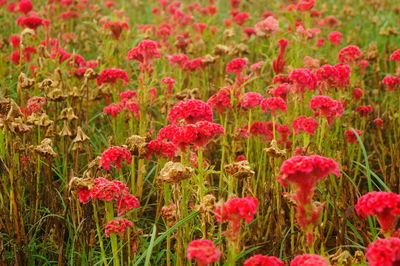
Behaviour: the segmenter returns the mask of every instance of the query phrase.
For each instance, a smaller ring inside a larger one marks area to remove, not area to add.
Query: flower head
[[[97,83],[99,86],[103,84],[104,83],[115,83],[119,80],[121,80],[123,81],[125,85],[129,82],[129,78],[125,70],[117,68],[107,68],[103,70],[102,70],[97,79]]]
[[[244,262],[244,266],[285,266],[285,264],[283,261],[276,257],[272,256],[255,255],[251,257]]]
[[[357,137],[356,135],[352,129],[349,129],[345,131],[345,135],[347,139],[348,142],[353,144],[356,143],[357,143],[358,139],[357,141]],[[358,136],[360,136],[364,133],[360,130],[357,129],[355,130]]]
[[[116,200],[116,204],[118,213],[118,216],[121,216],[126,212],[132,209],[137,208],[140,206],[140,203],[138,199],[134,196],[130,194],[127,194],[121,197]]]
[[[330,264],[323,258],[317,255],[313,254],[306,254],[302,255],[299,255],[297,256],[291,261],[290,266],[329,266]]]
[[[198,265],[206,265],[218,261],[221,255],[221,251],[216,247],[212,241],[205,239],[196,239],[189,243],[187,253],[188,259],[191,259],[196,258],[198,263]]]
[[[278,97],[269,97],[271,98],[266,98],[261,101],[261,109],[266,113],[270,111],[271,111],[273,115],[274,115],[277,110],[281,110],[282,112],[286,112],[286,103],[282,98]]]
[[[394,237],[383,239],[379,239],[369,245],[367,249],[366,254],[367,259],[370,266],[394,266],[400,264],[400,238]]]
[[[199,121],[208,121],[213,122],[213,115],[211,107],[206,103],[200,100],[184,100],[186,101],[181,101],[176,104],[169,110],[168,115],[168,119],[171,123],[176,124],[181,120],[183,120],[187,123],[195,123]]]
[[[341,50],[340,51],[338,57],[339,61],[343,63],[352,63],[360,59],[361,57],[361,52],[359,48],[359,47],[352,45],[345,47]]]
[[[120,235],[125,232],[128,227],[132,227],[133,225],[134,224],[130,221],[124,218],[120,218],[122,219],[115,219],[108,222],[105,227],[105,232],[106,236],[110,236],[110,234],[114,233]]]
[[[110,170],[112,166],[113,167],[118,169],[122,167],[123,160],[124,161],[128,164],[130,164],[132,160],[132,156],[130,152],[126,149],[122,147],[117,146],[113,146],[104,151],[101,157],[101,165],[103,169]]]

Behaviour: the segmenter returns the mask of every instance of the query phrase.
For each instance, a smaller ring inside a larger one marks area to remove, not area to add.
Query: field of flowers
[[[396,0],[201,0],[197,1],[185,0],[0,0],[0,265],[179,265],[310,266],[347,265],[400,266],[400,193],[400,3]]]

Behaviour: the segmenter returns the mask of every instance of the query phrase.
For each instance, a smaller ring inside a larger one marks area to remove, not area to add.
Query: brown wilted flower
[[[83,91],[75,86],[72,88],[73,89],[69,91],[69,96],[75,98],[81,98],[83,95]]]
[[[148,151],[147,147],[148,143],[146,140],[146,138],[138,135],[134,135],[126,139],[125,144],[126,148],[130,151],[132,155],[135,155],[140,157],[144,157],[147,153]]]
[[[211,194],[206,194],[201,200],[200,204],[196,207],[198,211],[202,212],[203,213],[214,213],[215,206],[216,204],[216,200],[215,196]]]
[[[218,57],[213,56],[209,54],[205,55],[202,59],[202,62],[206,65],[214,64],[218,58]]]
[[[230,49],[229,48],[228,46],[220,44],[219,44],[215,46],[214,50],[214,54],[219,55],[224,55],[228,54]]]
[[[43,80],[43,81],[39,83],[39,88],[42,90],[46,91],[52,88],[55,88],[55,82],[52,80],[50,79],[47,79]]]
[[[242,160],[244,161],[235,162],[224,166],[225,171],[234,177],[240,179],[245,178],[252,177],[256,174],[255,173],[251,168],[249,162],[246,160]]]
[[[81,189],[86,188],[90,190],[92,189],[94,185],[94,181],[93,178],[87,177],[83,178],[73,177],[72,178],[69,183],[68,188],[69,191],[76,191]]]
[[[85,72],[84,77],[87,79],[96,79],[98,75],[92,68],[88,68]]]
[[[235,32],[233,28],[229,28],[225,30],[224,29],[223,35],[223,39],[225,40],[234,36],[235,36]]]
[[[68,136],[72,136],[72,133],[68,125],[68,122],[66,121],[64,121],[63,127],[61,131],[57,134],[62,137]]]
[[[79,118],[75,115],[73,108],[69,107],[63,109],[58,117],[59,120],[66,120],[71,121]]]
[[[278,147],[276,140],[272,140],[271,142],[271,146],[267,148],[264,149],[265,152],[267,152],[267,154],[273,157],[285,157],[286,153],[286,150],[283,150]]]
[[[185,89],[180,92],[176,93],[175,96],[178,100],[198,99],[200,98],[199,88],[194,88],[192,89]]]
[[[173,226],[176,222],[178,218],[178,212],[176,204],[174,204],[171,202],[170,201],[169,205],[163,206],[161,209],[161,214],[163,217],[163,218],[167,220],[167,223],[169,227]]]
[[[177,162],[173,162],[169,161],[169,163],[168,161],[160,172],[158,178],[159,180],[164,182],[177,184],[182,180],[187,179],[191,177],[194,171],[193,168],[185,166],[182,164]]]
[[[33,86],[35,82],[34,79],[32,79],[28,78],[26,74],[22,72],[21,72],[18,78],[18,82],[17,87],[18,90],[23,89],[28,89]]]
[[[85,134],[81,128],[81,126],[80,128],[78,125],[77,130],[76,136],[73,141],[75,143],[80,143],[84,142],[88,140],[90,140],[90,138]]]
[[[52,144],[52,140],[48,138],[46,138],[41,141],[41,144],[35,147],[34,146],[34,151],[38,153],[40,155],[47,158],[54,158],[58,156],[57,153],[55,153],[51,146]]]
[[[32,130],[32,126],[26,125],[21,117],[18,117],[11,121],[11,122],[9,125],[10,130],[13,132],[23,134],[30,132]]]
[[[229,55],[234,56],[240,56],[244,54],[249,54],[249,48],[246,44],[242,43],[232,45],[229,51]]]
[[[63,94],[62,90],[58,88],[56,88],[47,93],[46,98],[50,100],[55,102],[59,102],[64,101],[67,97],[67,95]]]
[[[55,122],[51,120],[47,114],[43,113],[32,113],[31,115],[27,117],[27,120],[28,124],[32,124],[37,126],[46,127],[47,127],[53,124]]]

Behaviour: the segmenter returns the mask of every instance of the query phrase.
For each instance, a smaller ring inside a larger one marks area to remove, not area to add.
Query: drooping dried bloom
[[[125,196],[120,197],[116,200],[116,204],[117,208],[118,216],[121,216],[128,211],[132,209],[137,208],[140,206],[140,203],[138,199],[134,196],[130,194],[123,195]]]
[[[291,261],[290,266],[328,266],[330,265],[327,260],[317,255],[313,254],[306,254],[302,255],[299,255],[297,256]]]
[[[356,141],[358,141],[356,135],[352,129],[349,129],[345,131],[345,135],[347,139],[348,142],[353,144],[358,142]],[[361,136],[364,133],[360,130],[356,129],[355,132],[356,130],[357,135]]]
[[[193,259],[194,257],[197,261],[197,265],[202,266],[204,266],[212,263],[218,261],[221,255],[221,254],[220,250],[216,247],[212,241],[205,239],[196,239],[189,243],[187,253],[188,259]]]
[[[213,115],[211,107],[206,103],[200,100],[184,100],[186,101],[181,101],[177,103],[169,110],[168,115],[168,120],[173,124],[177,124],[180,120],[184,120],[187,123],[195,123],[199,121],[208,121],[213,122]]]
[[[301,116],[300,116],[294,120],[292,124],[292,126],[294,130],[296,135],[297,135],[301,132],[299,131],[303,131],[310,134],[310,135],[314,135],[315,132],[318,127],[318,121],[311,117]]]
[[[400,195],[395,193],[389,192],[369,192],[358,199],[357,203],[355,207],[357,214],[365,218],[369,215],[376,215],[377,219],[381,226],[382,232],[391,234],[395,229],[400,212]]]
[[[99,86],[103,84],[104,83],[110,83],[114,84],[115,83],[119,80],[122,80],[125,85],[129,82],[129,78],[125,70],[117,68],[107,68],[103,70],[102,70],[97,79],[97,83]]]
[[[160,172],[158,178],[159,180],[170,183],[173,183],[177,184],[178,183],[182,180],[190,178],[193,174],[194,170],[190,167],[188,167],[182,164],[177,162],[173,162],[169,161],[164,166]]]
[[[367,259],[370,266],[397,266],[400,262],[400,238],[394,237],[383,239],[379,239],[372,243],[368,245],[367,249],[366,254]]]
[[[120,218],[122,219],[115,219],[108,222],[105,227],[105,232],[106,236],[110,237],[110,234],[114,233],[118,235],[122,235],[127,229],[128,227],[132,227],[133,225],[134,224],[130,221],[124,218]]]
[[[103,169],[109,170],[112,168],[110,167],[117,168],[117,169],[122,167],[122,164],[124,160],[127,164],[130,164],[132,160],[132,156],[130,152],[126,149],[122,147],[116,146],[114,146],[109,148],[102,153],[101,160],[101,165]]]
[[[244,198],[233,198],[229,200],[223,204],[216,207],[215,214],[216,220],[220,223],[227,221],[231,222],[230,223],[231,235],[229,232],[228,236],[234,241],[238,240],[237,239],[241,224],[241,220],[244,219],[246,224],[253,220],[257,210],[258,204],[258,199],[254,197],[246,197]]]
[[[122,182],[117,180],[111,181],[101,177],[99,178],[94,179],[94,185],[92,189],[90,190],[92,199],[95,200],[100,199],[98,200],[112,201],[117,199],[129,193],[129,190],[127,186]]]
[[[275,115],[276,111],[279,110],[283,112],[286,112],[286,103],[282,98],[278,97],[269,97],[271,98],[266,98],[262,100],[260,105],[262,110],[266,113],[270,112],[271,110],[272,115]]]
[[[361,52],[359,48],[359,47],[352,45],[345,47],[339,52],[338,57],[338,58],[341,63],[353,63],[360,59],[361,57]]]
[[[310,90],[312,90],[316,89],[317,85],[317,80],[315,75],[308,69],[298,68],[300,69],[295,69],[290,73],[289,78],[294,85],[294,88],[295,92],[304,93],[306,88]]]
[[[285,266],[285,264],[283,261],[276,257],[272,256],[266,256],[258,254],[251,257],[244,262],[244,266]]]
[[[240,179],[244,178],[253,177],[255,174],[246,158],[239,158],[242,159],[232,163],[224,166],[224,170],[229,174],[236,178]]]
[[[311,100],[310,101],[310,108],[314,110],[315,112],[314,116],[320,116],[325,117],[330,125],[333,122],[335,117],[341,117],[343,114],[343,105],[340,101],[334,100],[327,96],[313,96]]]

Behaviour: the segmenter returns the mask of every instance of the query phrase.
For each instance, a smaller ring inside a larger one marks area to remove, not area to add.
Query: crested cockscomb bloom
[[[299,225],[302,230],[305,231],[307,239],[307,244],[311,245],[313,241],[313,228],[318,222],[320,214],[322,210],[323,204],[313,204],[312,199],[317,182],[326,178],[330,173],[340,177],[339,164],[332,159],[316,155],[312,155],[310,156],[295,156],[286,160],[282,163],[278,177],[278,181],[281,185],[286,186],[290,183],[296,187],[295,193],[290,196],[296,203],[296,217]]]
[[[162,57],[161,56],[160,52],[158,50],[158,45],[155,41],[149,40],[143,40],[134,48],[129,51],[127,57],[126,55],[126,60],[133,60],[138,61],[140,66],[140,70],[143,72],[147,72],[151,73],[153,70],[153,59],[158,58]]]
[[[400,61],[400,49],[396,50],[391,54],[390,59],[391,60],[396,61]]]
[[[107,106],[103,108],[103,113],[108,114],[106,115],[111,115],[112,117],[116,117],[123,109],[125,106],[126,105],[122,102],[118,102],[120,103],[112,103]]]
[[[372,243],[368,245],[366,252],[367,259],[370,266],[394,266],[399,265],[400,261],[400,238],[394,237],[391,237],[383,239],[379,239]]]
[[[340,51],[338,55],[338,58],[341,63],[353,63],[357,61],[361,58],[361,52],[359,48],[359,47],[352,45],[345,47],[341,50]]]
[[[328,266],[330,265],[327,260],[317,255],[313,254],[305,254],[303,255],[299,255],[297,256],[291,261],[290,266]]]
[[[136,197],[130,194],[127,194],[123,196],[118,198],[116,201],[117,210],[118,212],[118,216],[120,216],[124,215],[124,213],[132,209],[137,208],[140,206],[140,202],[139,201]]]
[[[125,70],[118,68],[107,68],[103,70],[102,70],[97,78],[97,83],[99,86],[103,84],[104,83],[110,83],[115,84],[118,80],[122,80],[125,86],[129,81],[129,79],[128,75]]]
[[[255,29],[250,27],[247,27],[243,29],[243,31],[246,35],[249,39],[252,35],[256,35],[256,31]]]
[[[175,79],[169,77],[165,77],[160,80],[161,83],[166,84],[167,88],[167,94],[171,94],[173,89],[173,87],[176,81],[175,80]]]
[[[258,254],[260,255],[255,255],[251,257],[245,261],[243,266],[285,266],[285,264],[283,261],[276,257],[272,256],[266,256],[262,255]]]
[[[39,17],[35,16],[30,16],[28,17],[19,17],[17,20],[17,24],[22,27],[29,28],[35,30],[40,26],[42,25],[43,21],[43,19]]]
[[[129,193],[129,189],[128,188],[123,182],[116,180],[110,181],[104,178],[100,177],[95,179],[94,180],[94,185],[92,189],[90,190],[91,198],[94,200],[100,199],[98,200],[112,201],[117,199]]]
[[[177,65],[181,67],[189,60],[188,56],[184,54],[171,54],[173,55],[168,55],[166,56],[169,61],[170,65]]]
[[[241,221],[244,219],[246,224],[253,220],[257,210],[258,204],[258,199],[254,197],[246,197],[244,198],[233,198],[229,200],[221,205],[217,206],[215,210],[215,214],[216,220],[220,223],[227,221],[231,222],[230,223],[231,234],[227,235],[233,240],[237,240],[238,235],[237,235],[240,230]]]
[[[398,84],[400,84],[400,78],[392,75],[386,75],[382,81],[382,85],[383,84],[387,86],[387,90],[394,90],[398,88]]]
[[[354,99],[355,98],[357,100],[358,100],[362,97],[364,92],[363,91],[361,88],[354,88],[353,91],[352,95]]]
[[[294,130],[296,135],[297,135],[301,132],[299,131],[303,131],[310,134],[310,135],[314,135],[315,132],[318,127],[319,124],[318,121],[311,117],[307,117],[303,115],[304,116],[300,116],[293,121],[292,126]]]
[[[272,140],[273,138],[273,127],[272,122],[268,121],[266,122],[254,121],[250,128],[250,133],[255,136],[260,136],[269,140]],[[245,129],[248,130],[247,125],[246,125]]]
[[[310,90],[314,90],[317,86],[317,81],[316,77],[309,69],[299,68],[300,69],[295,69],[290,73],[289,78],[292,83],[293,81],[294,87],[294,91],[297,92],[304,93],[306,88]]]
[[[244,69],[247,65],[248,64],[248,60],[245,58],[235,58],[226,65],[226,71],[229,75],[229,73],[233,73],[236,75],[241,75]]]
[[[296,6],[295,5],[296,10],[298,10],[305,11],[310,10],[314,7],[315,3],[315,0],[300,0]]]
[[[328,33],[328,38],[331,43],[335,45],[339,45],[342,41],[343,40],[343,36],[341,32],[335,31]]]
[[[326,39],[325,41],[325,38],[321,37],[317,39],[316,44],[317,47],[322,47],[325,43]]]
[[[348,142],[353,144],[358,142],[356,141],[358,141],[356,135],[352,129],[349,129],[345,131],[345,135],[347,139]],[[360,130],[356,129],[355,132],[356,130],[357,135],[361,136],[364,133]]]
[[[90,201],[91,197],[92,197],[91,190],[90,190],[87,188],[83,188],[77,191],[78,198],[81,203],[85,204]]]
[[[18,11],[25,14],[29,13],[33,8],[32,2],[29,0],[20,0],[19,4],[18,5]]]
[[[193,144],[198,147],[203,147],[207,145],[211,139],[218,135],[223,135],[224,133],[224,128],[220,125],[212,122],[206,121],[200,121],[195,124],[197,133],[196,139],[193,140]]]
[[[170,123],[175,124],[179,123],[180,120],[184,120],[187,123],[195,123],[199,121],[208,121],[213,122],[213,115],[211,107],[206,103],[200,100],[185,100],[177,103],[169,110],[168,115],[168,119]]]
[[[261,70],[265,63],[265,61],[260,61],[256,63],[255,63],[250,66],[250,70],[252,71],[258,75],[262,74],[261,73]]]
[[[240,104],[242,108],[246,109],[250,109],[260,104],[263,97],[262,95],[256,92],[246,92],[240,100]]]
[[[231,109],[232,108],[231,99],[231,92],[229,88],[223,88],[213,95],[208,99],[207,103],[220,114],[224,113],[227,109]]]
[[[34,47],[30,46],[25,46],[27,47],[24,47],[22,54],[23,61],[26,62],[30,62],[32,59],[32,54],[38,53],[37,52],[37,51]],[[19,49],[15,50],[14,50],[9,57],[10,61],[12,61],[15,65],[19,65],[19,64],[21,60],[21,53]]]
[[[233,20],[237,25],[241,26],[248,20],[249,16],[250,15],[246,12],[241,12],[237,13],[234,17]]]
[[[400,195],[392,192],[369,192],[358,199],[355,207],[357,214],[365,218],[370,215],[375,215],[378,221],[381,226],[382,232],[389,235],[394,232],[400,213]]]
[[[383,129],[384,125],[384,123],[382,119],[381,118],[377,118],[373,120],[373,122],[377,128],[382,129]]]
[[[186,60],[188,61],[184,62],[183,67],[182,67],[184,71],[193,72],[197,70],[202,69],[205,65],[202,57],[198,57],[191,60]]]
[[[286,101],[287,96],[289,93],[291,89],[291,85],[288,83],[283,83],[279,85],[272,90],[272,95],[275,97],[279,97],[285,100]]]
[[[332,87],[337,87],[335,88],[347,86],[350,82],[350,78],[351,70],[349,66],[345,64],[337,64],[333,66],[328,64],[326,64],[316,69],[316,76],[318,81],[318,85],[321,87],[320,92],[329,90]]]
[[[333,121],[335,117],[340,117],[343,115],[343,111],[344,111],[343,105],[340,101],[334,100],[327,96],[313,96],[311,100],[310,101],[310,108],[314,110],[315,112],[314,116],[321,116],[327,118],[329,124],[331,124]]]
[[[47,101],[45,97],[41,97],[35,96],[28,99],[26,108],[29,113],[38,113],[42,112],[43,107],[46,103]]]
[[[9,37],[9,39],[14,49],[19,47],[21,42],[21,39],[19,35],[13,35]]]
[[[368,105],[364,106],[358,106],[356,109],[356,113],[357,111],[360,115],[361,116],[367,116],[373,112],[373,110],[372,106]]]
[[[129,31],[129,27],[127,23],[123,21],[108,21],[104,23],[104,29],[109,29],[111,32],[114,38],[114,39],[119,40],[121,34],[124,29]]]
[[[110,167],[117,168],[121,168],[124,161],[128,164],[130,164],[132,160],[132,156],[130,152],[126,149],[122,147],[116,146],[112,146],[103,152],[101,156],[101,167],[104,169],[109,170],[112,168]]]
[[[188,259],[193,259],[194,257],[197,261],[197,265],[200,266],[204,266],[212,263],[218,261],[221,255],[221,251],[216,247],[212,241],[205,239],[198,239],[191,241],[188,246],[187,255]]]
[[[337,84],[335,85],[338,87],[343,87],[349,85],[350,81],[351,68],[346,64],[342,63],[340,63],[333,66],[336,70],[337,75],[336,75],[335,79]]]
[[[168,142],[158,139],[149,142],[147,147],[148,149],[148,153],[146,157],[149,158],[153,153],[157,158],[162,157],[173,158],[175,155],[177,151],[178,147],[172,142]]]
[[[120,100],[123,101],[127,101],[133,98],[137,98],[138,96],[138,95],[137,91],[124,91],[126,92],[121,92],[119,95]]]
[[[279,30],[279,22],[272,16],[270,16],[265,19],[257,23],[256,23],[254,27],[258,36],[267,36],[271,33]]]
[[[271,112],[273,116],[274,114],[275,116],[276,111],[279,110],[283,112],[286,112],[286,103],[282,98],[278,97],[269,97],[271,98],[266,98],[262,100],[260,105],[262,110],[266,113]]]
[[[119,219],[115,219],[108,222],[105,227],[105,235],[109,237],[110,235],[110,234],[114,233],[121,236],[127,229],[128,228],[133,226],[133,223],[130,221],[124,218],[117,218]]]

